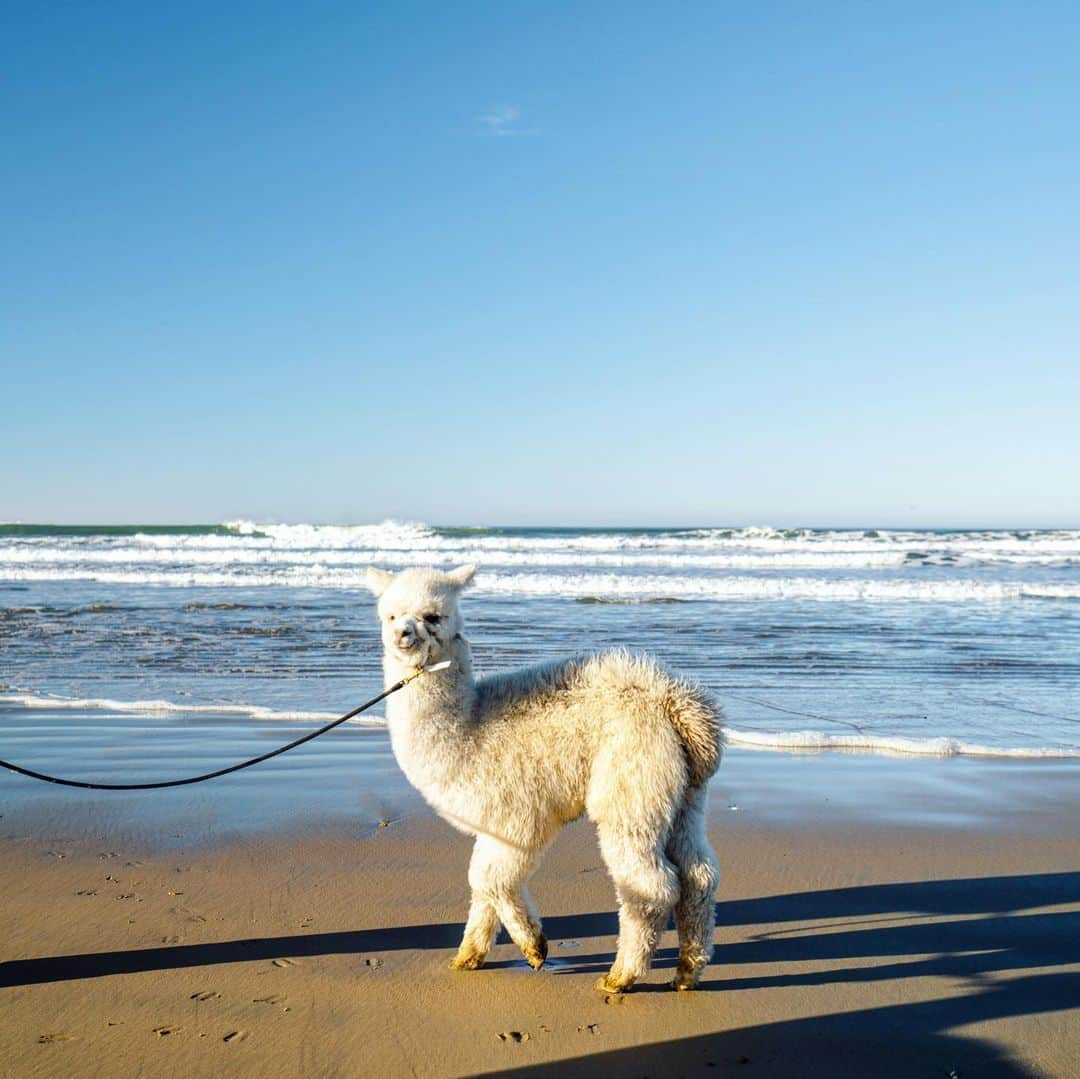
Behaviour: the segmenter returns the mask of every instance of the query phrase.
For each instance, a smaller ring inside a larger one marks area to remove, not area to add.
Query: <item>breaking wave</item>
[[[1080,530],[915,531],[748,528],[662,529],[444,528],[391,520],[365,525],[274,524],[240,520],[211,525],[173,526],[0,525],[0,579],[12,582],[86,581],[104,584],[218,588],[226,586],[361,589],[370,564],[391,568],[476,562],[481,568],[476,587],[489,594],[565,597],[587,602],[627,603],[690,600],[797,600],[970,602],[1080,599]]]

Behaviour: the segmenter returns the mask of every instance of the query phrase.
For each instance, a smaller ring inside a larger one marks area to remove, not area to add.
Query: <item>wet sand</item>
[[[0,948],[0,1072],[5,1076],[157,1075],[454,1076],[481,1074],[676,1076],[1080,1076],[1080,801],[1075,770],[1047,770],[1024,811],[930,824],[912,795],[908,826],[853,811],[851,784],[807,810],[808,791],[789,799],[789,817],[729,808],[740,788],[738,769],[725,786],[723,768],[714,799],[712,835],[725,871],[718,902],[717,954],[700,992],[678,995],[663,988],[674,967],[674,934],[666,933],[650,981],[624,998],[603,998],[591,986],[612,958],[616,928],[613,895],[587,821],[570,826],[551,847],[532,884],[551,944],[549,965],[533,974],[510,943],[500,943],[481,972],[448,971],[466,908],[469,841],[417,806],[386,822],[333,820],[210,840],[190,815],[139,829],[72,813],[73,803],[7,809],[0,821],[4,930]],[[803,763],[778,761],[769,805],[790,785],[784,767],[802,775]],[[872,771],[836,760],[827,766],[873,789]]]

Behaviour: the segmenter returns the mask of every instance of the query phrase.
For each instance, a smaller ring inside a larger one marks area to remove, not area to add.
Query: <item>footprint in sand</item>
[[[160,938],[160,942],[163,944],[172,945],[180,943],[183,938],[178,935],[171,935]]]
[[[226,1043],[245,1040],[248,1035],[246,1031],[238,1030],[234,1030],[225,1034],[222,1040]]]
[[[288,998],[284,995],[272,994],[270,995],[258,998],[253,998],[253,1003],[278,1004]]]
[[[58,1032],[56,1033],[50,1033],[39,1035],[38,1042],[39,1045],[48,1045],[73,1040],[75,1035],[65,1032]]]
[[[529,1041],[531,1036],[528,1032],[518,1031],[500,1032],[497,1036],[501,1041],[519,1043]]]
[[[75,893],[78,896],[98,896],[98,891],[91,889],[83,889],[85,890],[80,890]]]
[[[169,908],[168,913],[182,918],[186,921],[192,923],[204,923],[207,921],[206,917],[188,908],[182,907]]]
[[[383,961],[379,958],[375,957],[370,957],[365,959],[365,965],[373,969],[378,969],[383,965]]]
[[[153,1029],[153,1032],[160,1038],[166,1037],[178,1032],[181,1028],[177,1026],[165,1025]]]
[[[297,961],[287,958],[281,958],[272,960],[272,964],[276,967],[283,968],[293,967],[297,965]]]
[[[221,994],[212,990],[206,990],[191,994],[190,999],[198,1002],[202,1002],[214,999],[220,998]]]

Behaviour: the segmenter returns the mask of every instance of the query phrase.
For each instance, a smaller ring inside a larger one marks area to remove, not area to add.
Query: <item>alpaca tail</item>
[[[715,773],[720,763],[722,752],[721,716],[719,709],[702,687],[684,682],[673,685],[667,700],[665,710],[683,745],[688,764],[688,779],[691,787],[701,786]]]

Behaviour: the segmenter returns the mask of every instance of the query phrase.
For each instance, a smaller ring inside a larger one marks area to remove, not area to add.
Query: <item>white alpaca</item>
[[[596,986],[605,993],[623,992],[647,972],[660,931],[674,905],[681,952],[673,988],[693,989],[711,956],[718,867],[705,833],[706,782],[718,767],[721,750],[719,714],[702,689],[669,675],[649,658],[614,652],[578,657],[475,681],[456,599],[476,570],[466,565],[449,573],[413,568],[395,575],[369,568],[368,585],[379,598],[387,686],[425,665],[450,660],[450,668],[418,678],[386,702],[393,751],[405,775],[442,818],[476,838],[468,875],[472,896],[464,937],[452,967],[472,970],[483,964],[501,921],[530,964],[539,969],[547,955],[547,942],[525,885],[543,849],[562,826],[586,812],[598,827],[601,850],[619,899],[619,941],[614,965]]]

